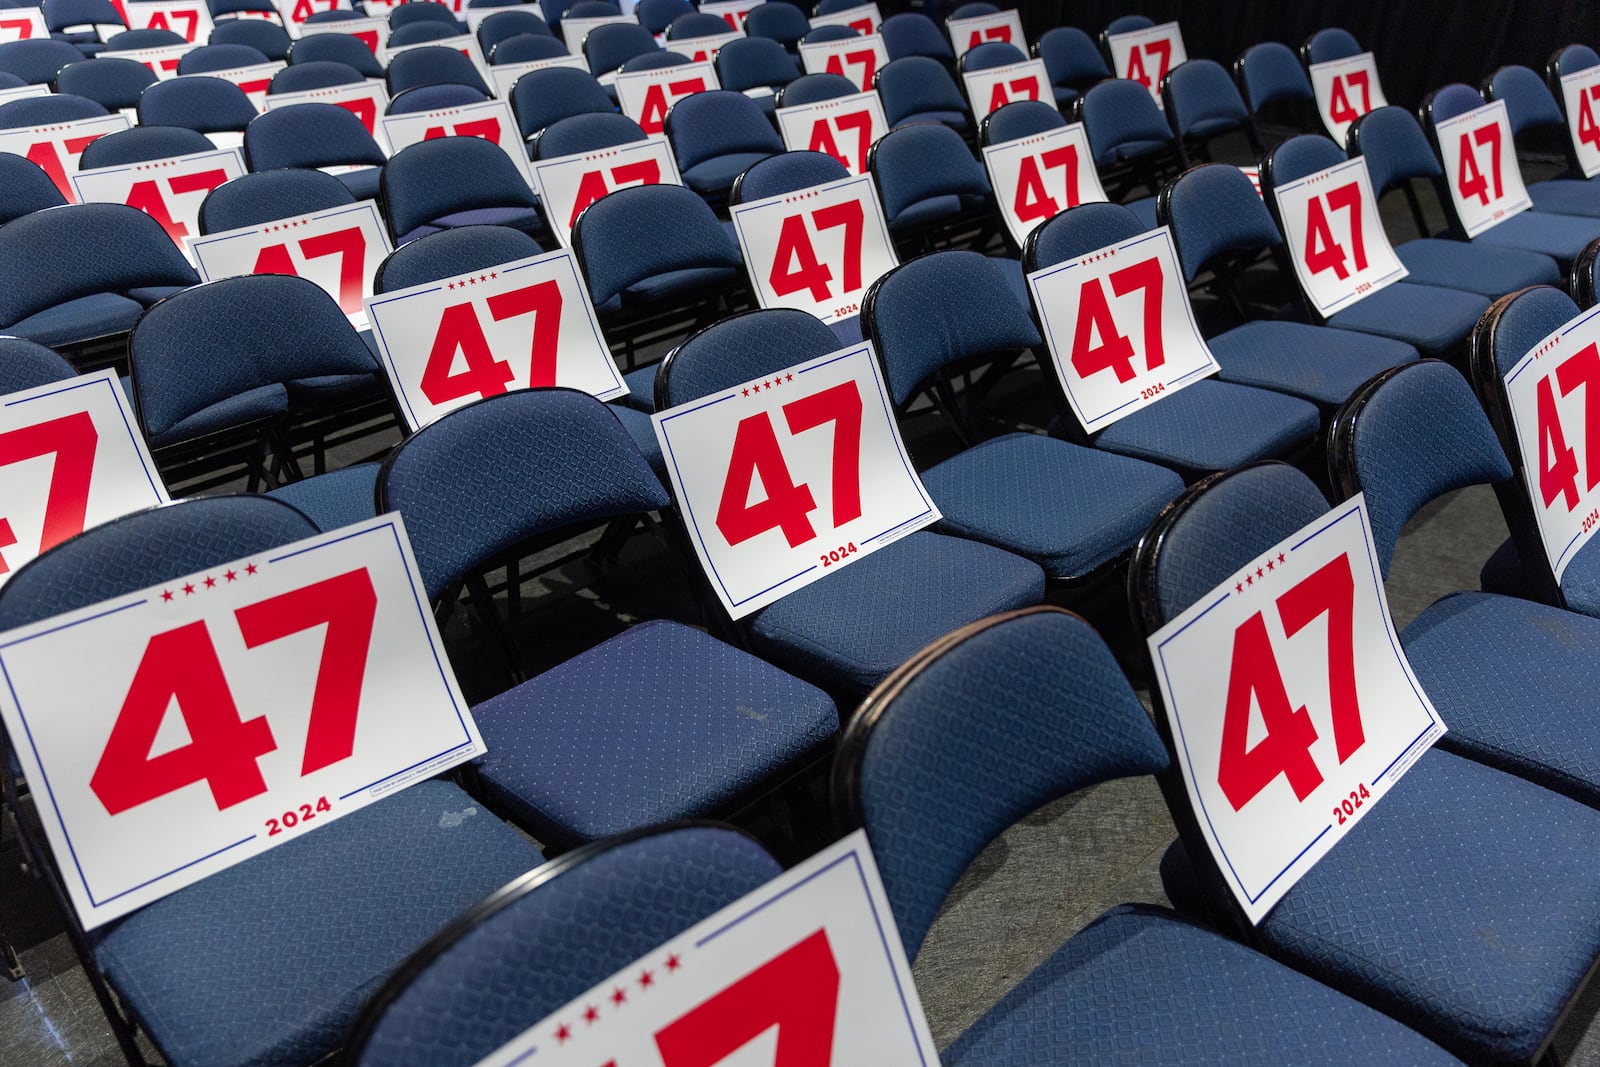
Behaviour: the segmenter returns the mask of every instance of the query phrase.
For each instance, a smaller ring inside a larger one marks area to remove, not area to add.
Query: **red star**
[[[183,587],[186,596],[193,595],[195,588],[193,584],[187,583]]]
[[[447,283],[447,290],[454,290],[456,287],[454,283]]]
[[[237,572],[231,570],[225,571],[225,579],[229,582],[234,582],[237,578]]]
[[[479,275],[479,281],[486,282],[489,278],[485,275]]]
[[[625,990],[621,987],[617,987],[612,994],[611,999],[615,1005],[622,1005],[626,1000],[627,995]]]
[[[1242,593],[1244,587],[1242,583],[1236,583],[1236,592]]]
[[[785,381],[793,381],[793,373],[787,373]]]
[[[1267,562],[1266,568],[1269,572],[1273,570],[1275,566],[1274,560],[1269,559]]]
[[[1247,574],[1245,582],[1246,585],[1249,586],[1253,585],[1253,577]]]
[[[762,386],[758,383],[752,385],[751,390],[753,392],[759,393]]]
[[[745,387],[742,391],[742,395],[746,397],[750,396],[750,389]]]
[[[676,971],[680,966],[680,958],[676,955],[670,955],[666,962],[666,967],[668,971]]]
[[[205,588],[214,588],[216,584],[215,577],[207,576],[204,581]]]
[[[1259,578],[1264,577],[1264,572],[1262,568],[1258,567],[1257,569],[1256,576]]]
[[[162,594],[162,600],[166,602],[173,601],[174,596],[171,590],[164,590]]]
[[[257,566],[251,563],[247,565],[246,570],[247,575],[253,575],[257,573]]]
[[[779,386],[782,384],[782,380],[781,376],[775,378],[772,383],[773,386]]]
[[[654,983],[653,973],[648,970],[643,971],[639,980],[639,985],[643,988],[647,988]]]
[[[559,1027],[555,1035],[558,1041],[563,1043],[571,1038],[571,1031],[569,1027],[563,1023]]]
[[[1284,554],[1280,553],[1277,558],[1279,563],[1281,564],[1285,562],[1285,558]]]
[[[490,272],[489,279],[497,279],[498,275],[496,272]]]
[[[591,1025],[596,1022],[599,1016],[599,1011],[595,1006],[591,1005],[586,1008],[584,1015],[585,1022]]]

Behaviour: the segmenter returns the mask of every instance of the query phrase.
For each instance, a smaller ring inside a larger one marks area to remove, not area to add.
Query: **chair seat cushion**
[[[946,1067],[1036,1067],[1040,1064],[1184,1064],[1202,1062],[1263,1065],[1347,1062],[1445,1064],[1458,1062],[1444,1051],[1385,1016],[1254,951],[1156,908],[1125,906],[1102,916],[1063,945],[940,1056]]]
[[[327,532],[371,518],[376,514],[375,489],[380,463],[365,463],[309,477],[269,491],[266,495],[278,498],[296,507],[307,515],[322,531]]]
[[[1488,301],[1477,293],[1399,282],[1372,293],[1329,318],[1328,325],[1338,329],[1352,330],[1400,340],[1415,347],[1425,356],[1437,356],[1463,344],[1481,315],[1488,309]]]
[[[539,232],[543,227],[543,218],[537,209],[525,207],[486,207],[457,212],[439,217],[402,235],[396,244],[405,243],[418,237],[442,230],[477,225],[492,225],[507,226],[531,234]]]
[[[1474,1061],[1531,1062],[1600,952],[1600,813],[1527,781],[1436,748],[1425,753],[1335,848],[1306,873],[1260,923],[1263,940],[1274,956],[1396,1018]]]
[[[1074,578],[1086,575],[1131,548],[1164,505],[1181,493],[1184,481],[1174,472],[1149,463],[1034,434],[1014,433],[979,444],[922,473],[923,483],[943,515],[939,530],[992,544],[1038,562],[1052,578]]]
[[[891,228],[896,230],[911,227],[932,225],[960,220],[964,210],[961,197],[954,195],[945,195],[927,198],[908,205],[899,211],[890,222]]]
[[[828,324],[829,328],[842,348],[860,344],[864,338],[860,315],[852,315]]]
[[[723,813],[745,792],[816,750],[837,731],[838,715],[829,696],[758,658],[674,621],[654,621],[641,624],[472,709],[489,751],[477,762],[486,790],[517,821],[546,844],[570,845],[658,822]]]
[[[215,432],[247,424],[256,420],[286,414],[288,409],[288,397],[286,387],[280,384],[270,384],[251,389],[209,406],[181,420],[165,432],[147,434],[150,445],[158,447],[174,444]]]
[[[1561,271],[1554,259],[1539,253],[1510,248],[1498,248],[1458,241],[1428,238],[1407,242],[1396,249],[1398,257],[1408,272],[1408,282],[1464,290],[1492,299],[1537,284],[1560,285]]]
[[[1569,271],[1577,257],[1590,242],[1600,236],[1600,220],[1569,215],[1527,211],[1506,219],[1474,238],[1474,243],[1528,250],[1548,255],[1557,260],[1564,272]]]
[[[735,177],[754,164],[773,155],[771,151],[729,153],[704,160],[682,171],[682,177],[685,184],[701,195],[725,193],[730,187]]]
[[[1414,347],[1392,339],[1350,331],[1334,330],[1285,321],[1270,320],[1247,323],[1210,339],[1208,343],[1221,368],[1221,379],[1288,393],[1330,408],[1340,405],[1366,380],[1386,369],[1417,360],[1418,354]]]
[[[1123,205],[1131,211],[1148,230],[1157,228],[1156,197],[1145,197],[1127,203]]]
[[[357,200],[377,200],[378,189],[382,168],[375,166],[346,172],[335,175]]]
[[[619,399],[644,412],[651,412],[655,411],[654,392],[654,385],[658,368],[657,363],[638,368],[624,374],[624,382],[629,390],[628,395]]]
[[[1527,185],[1527,191],[1535,211],[1547,214],[1562,214],[1592,218],[1600,217],[1600,186],[1584,179],[1556,179]]]
[[[643,310],[704,290],[703,295],[714,295],[739,281],[742,271],[732,267],[704,267],[670,271],[641,280],[597,307],[597,313],[610,314],[625,310]]]
[[[153,903],[94,935],[97,961],[174,1067],[241,1067],[318,1061],[337,1049],[362,1005],[391,970],[455,915],[542,861],[533,845],[450,783],[426,780]]]
[[[378,371],[365,374],[324,375],[295,380],[288,383],[291,406],[298,410],[311,409],[344,408],[364,399],[387,399],[390,390],[386,379],[380,382]]]
[[[1318,408],[1309,402],[1274,392],[1211,379],[1193,383],[1112,424],[1095,437],[1096,447],[1193,472],[1214,472],[1265,458],[1283,457],[1316,438],[1320,423]]]
[[[802,674],[855,693],[865,692],[913,654],[937,638],[961,626],[996,613],[1040,603],[1046,580],[1038,565],[1010,553],[972,541],[920,531],[861,558],[754,614],[749,622],[752,642],[763,656]]]
[[[1561,598],[1567,602],[1567,607],[1590,617],[1600,619],[1600,545],[1588,544],[1579,549],[1577,554],[1567,564],[1567,569],[1561,574]]]
[[[35,341],[50,347],[59,347],[127,332],[143,310],[143,305],[127,297],[108,293],[103,293],[72,299],[29,316],[5,328],[5,333]]]
[[[648,413],[626,406],[619,402],[608,405],[658,476],[665,477],[665,464],[663,454]]]
[[[893,129],[899,129],[906,126],[919,123],[940,123],[950,127],[958,132],[965,133],[968,129],[970,124],[964,112],[955,110],[930,110],[914,113],[906,116],[893,124]]]
[[[1080,95],[1077,90],[1064,86],[1057,85],[1053,87],[1054,98],[1058,106],[1069,103],[1074,100]]]
[[[1197,138],[1210,138],[1240,127],[1243,120],[1235,117],[1217,117],[1200,119],[1194,122],[1185,132],[1185,136]]]
[[[1475,592],[1462,592],[1445,597],[1422,612],[1400,635],[1409,662],[1449,728],[1439,745],[1545,785],[1600,807],[1600,716],[1595,715],[1593,669],[1600,660],[1600,620],[1529,600]]]

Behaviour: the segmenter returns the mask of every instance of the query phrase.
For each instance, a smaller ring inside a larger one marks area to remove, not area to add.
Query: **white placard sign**
[[[947,20],[946,26],[957,59],[971,49],[983,43],[997,42],[1012,44],[1026,54],[1028,46],[1020,20],[1020,14],[1015,10],[1006,10],[957,20]]]
[[[29,781],[38,784],[39,813],[74,907],[86,927],[94,928],[482,753],[485,748],[449,667],[400,517],[390,514],[23,627],[0,636],[0,711]],[[94,648],[94,670],[83,670],[83,649]]]
[[[1310,302],[1324,319],[1408,275],[1384,231],[1365,159],[1358,157],[1273,189],[1296,275]]]
[[[812,29],[829,25],[843,25],[853,29],[864,37],[880,33],[883,17],[876,1],[868,3],[827,14],[814,15],[809,19]]]
[[[847,77],[861,91],[873,90],[876,72],[889,63],[889,55],[881,34],[863,37],[811,43],[801,42],[797,48],[806,74],[831,73]]]
[[[741,618],[941,518],[909,461],[872,346],[864,343],[652,415],[676,498],[698,558],[720,601],[733,618]]]
[[[1017,63],[964,73],[963,78],[969,102],[975,117],[979,120],[1009,103],[1023,100],[1042,101],[1054,107],[1054,94],[1049,77],[1042,60],[1032,59]]]
[[[1593,536],[1600,519],[1600,431],[1600,339],[1600,309],[1587,309],[1531,350],[1505,376],[1504,383],[1523,466],[1523,476],[1551,570],[1559,583],[1568,565]]]
[[[1108,199],[1100,182],[1084,127],[1078,123],[983,148],[983,155],[1000,212],[1016,245],[1020,247],[1034,228],[1064,210],[1088,202],[1103,202]]]
[[[180,249],[186,237],[199,232],[198,222],[200,207],[207,194],[228,180],[242,176],[247,170],[240,150],[230,148],[123,165],[80,171],[70,178],[79,202],[121,203],[137,208],[156,220]]]
[[[267,63],[202,73],[183,77],[211,77],[228,81],[241,89],[258,112],[262,110],[274,76],[288,66],[282,60]]]
[[[545,59],[503,64],[492,64],[489,68],[492,89],[497,98],[509,100],[512,89],[518,79],[530,72],[551,67],[568,67],[588,72],[588,65],[582,57],[568,54]]]
[[[1188,798],[1222,875],[1251,923],[1258,923],[1310,868],[1337,844],[1446,730],[1403,655],[1389,612],[1364,500],[1358,494],[1279,543],[1152,635],[1148,641]]]
[[[777,121],[786,146],[790,151],[818,151],[837,159],[854,175],[867,173],[867,156],[872,145],[890,130],[880,98],[874,90],[861,93],[776,110]]]
[[[898,262],[871,176],[860,175],[731,207],[730,212],[757,299],[762,307],[787,307],[806,311],[829,323],[858,315],[865,290]]]
[[[637,122],[647,135],[663,132],[667,112],[675,102],[689,95],[721,88],[711,62],[699,62],[665,68],[657,68],[618,74],[615,80],[616,97],[623,114]]]
[[[30,98],[53,95],[49,85],[28,84],[21,86],[0,89],[0,105],[17,99]]]
[[[682,185],[681,179],[669,146],[664,136],[654,135],[645,140],[596,151],[537,161],[532,165],[534,183],[548,224],[564,248],[571,246],[571,230],[578,217],[589,204],[620,188],[637,185],[663,184]]]
[[[697,6],[700,12],[717,15],[725,20],[732,31],[743,33],[744,18],[749,11],[765,0],[709,0]]]
[[[1388,105],[1381,86],[1374,56],[1369,52],[1346,58],[1311,65],[1309,71],[1318,111],[1325,126],[1336,143],[1344,148],[1349,128],[1357,119],[1371,111]]]
[[[50,35],[43,17],[42,9],[34,6],[0,10],[0,44],[20,40],[48,38]]]
[[[351,0],[272,0],[282,23],[291,36],[298,37],[301,27],[312,15],[339,10],[352,10]]]
[[[1600,174],[1600,66],[1575,71],[1562,77],[1560,84],[1569,131],[1578,167],[1586,177],[1593,178]]]
[[[622,25],[637,25],[637,19],[627,15],[616,15],[585,18],[564,17],[560,23],[560,31],[569,51],[576,55],[583,55],[583,43],[588,34],[600,26],[613,24]]]
[[[0,130],[0,151],[23,156],[43,169],[69,203],[77,202],[70,178],[78,171],[81,154],[90,143],[102,136],[131,128],[128,116],[119,113],[105,116],[25,129]]]
[[[1255,166],[1240,166],[1238,168],[1250,181],[1254,190],[1258,196],[1262,196],[1261,182],[1260,177],[1259,167]]]
[[[1220,371],[1196,324],[1169,229],[1163,227],[1069,261],[1040,269],[1026,278],[1035,308],[1039,310],[1054,369],[1072,409],[1087,432],[1094,433],[1184,387]]]
[[[668,50],[685,56],[693,62],[714,62],[719,51],[731,42],[742,39],[745,34],[739,33],[721,34],[678,39],[665,42],[664,47]]]
[[[628,391],[612,359],[572,254],[562,250],[369,298],[365,303],[382,361],[411,430],[417,430],[464,404],[514,389],[558,386],[577,389],[608,401]]]
[[[330,104],[349,111],[359,119],[366,130],[382,145],[384,140],[383,130],[377,119],[386,112],[389,100],[384,83],[375,79],[367,79],[362,82],[287,93],[269,94],[263,101],[263,112],[297,104],[310,103]]]
[[[353,205],[190,239],[189,252],[203,281],[253,274],[287,274],[309,279],[335,299],[357,330],[369,326],[362,301],[373,293],[373,279],[378,265],[392,249],[380,215],[371,200]]]
[[[938,1059],[865,832],[860,829],[701,922],[570,1003],[483,1060],[476,1067],[591,1067],[602,1063],[641,1067],[700,1067],[741,1064],[776,1063],[826,1067],[870,1063],[878,1067],[936,1067]]]
[[[1496,101],[1436,124],[1438,145],[1453,204],[1469,239],[1532,207],[1520,170],[1504,101]]]
[[[341,34],[355,37],[368,47],[381,62],[385,57],[389,31],[387,20],[383,18],[372,17],[305,24],[298,28],[298,36],[302,37],[323,34]]]
[[[1161,95],[1161,83],[1169,71],[1187,60],[1186,48],[1177,22],[1170,22],[1153,27],[1110,36],[1106,40],[1112,55],[1112,67],[1114,76],[1139,82],[1148,89],[1159,106],[1164,106]]]
[[[491,81],[490,68],[477,37],[470,33],[457,36],[432,40],[391,48],[386,46],[386,63],[392,63],[396,55],[421,48],[443,47],[458,51],[472,62],[486,85]],[[424,2],[434,2],[434,0],[424,0]]]
[[[403,114],[382,116],[379,121],[393,153],[424,140],[450,136],[470,136],[483,138],[500,147],[531,186],[532,180],[527,150],[508,101],[496,99],[458,107]]]
[[[125,15],[128,29],[163,29],[180,34],[188,43],[196,45],[207,43],[214,25],[205,0],[130,0],[116,5]]]
[[[88,528],[146,507],[166,503],[169,498],[133,416],[126,394],[113,370],[104,370],[0,397],[0,585],[31,558]]]
[[[193,43],[167,46],[110,52],[102,51],[93,58],[121,59],[129,59],[144,65],[154,73],[159,80],[169,80],[178,76],[177,69],[182,57],[196,47]]]

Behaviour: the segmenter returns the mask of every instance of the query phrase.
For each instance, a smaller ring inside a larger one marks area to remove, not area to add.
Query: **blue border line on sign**
[[[162,484],[157,479],[154,472],[146,461],[146,450],[140,446],[143,441],[128,421],[127,408],[125,402],[126,394],[118,397],[121,387],[114,377],[104,377],[73,381],[56,390],[20,400],[7,401],[4,406],[8,408],[83,388],[99,385],[113,391],[112,398],[147,482],[160,501],[169,499]]]

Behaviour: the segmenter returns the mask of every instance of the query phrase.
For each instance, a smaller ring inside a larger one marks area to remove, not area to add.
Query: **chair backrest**
[[[795,309],[774,308],[742,312],[723,319],[695,333],[667,355],[656,374],[655,397],[657,411],[683,405],[710,394],[773,373],[838,350],[840,344],[830,329],[814,316]]]
[[[488,96],[490,91],[472,61],[459,51],[447,46],[426,46],[397,53],[391,58],[385,74],[386,81],[391,97],[405,90],[422,86],[445,83],[467,85]],[[422,6],[439,6],[428,0],[416,0]]]
[[[1113,75],[1104,57],[1090,36],[1081,29],[1063,26],[1050,29],[1041,36],[1033,48],[1034,54],[1043,61],[1052,85],[1080,90]]]
[[[1570,44],[1559,49],[1552,55],[1547,65],[1547,74],[1551,82],[1558,84],[1561,77],[1579,70],[1600,66],[1600,53],[1590,46],[1583,44]]]
[[[579,0],[569,7],[566,14],[578,19],[614,17],[621,15],[620,7],[609,0]]]
[[[849,171],[834,157],[816,151],[790,151],[764,159],[751,166],[735,179],[729,198],[731,204],[747,203],[820,185],[849,177]]]
[[[1386,577],[1403,527],[1423,506],[1447,493],[1471,485],[1503,483],[1512,477],[1512,469],[1489,421],[1464,377],[1447,363],[1425,359],[1384,372],[1361,387],[1343,406],[1330,427],[1329,465],[1332,482],[1344,497],[1364,492],[1380,567]]]
[[[1115,18],[1105,26],[1104,35],[1109,36],[1152,28],[1155,24],[1153,20],[1146,16],[1137,14],[1129,14]]]
[[[1451,83],[1433,91],[1425,98],[1423,109],[1429,123],[1436,124],[1468,112],[1483,105],[1484,100],[1477,90],[1463,83]]]
[[[20,98],[0,105],[0,129],[18,129],[99,117],[109,114],[106,108],[89,98],[58,93],[45,96]]]
[[[344,63],[357,69],[365,78],[384,78],[385,70],[371,50],[358,38],[347,34],[327,33],[303,36],[294,42],[290,49],[289,60],[291,65],[315,61],[331,61]]]
[[[84,28],[94,26],[126,25],[124,18],[108,0],[43,0],[42,8],[46,26],[53,34],[75,28]]]
[[[831,14],[861,6],[857,0],[820,0],[814,7],[813,15],[824,15]]]
[[[861,36],[858,31],[847,25],[833,24],[818,27],[809,31],[801,41],[810,44],[839,40],[843,40]]]
[[[536,160],[549,159],[645,140],[648,136],[634,120],[618,113],[589,113],[558,120],[541,130],[533,139],[530,146],[532,158]]]
[[[207,5],[214,20],[222,16],[229,16],[243,12],[258,13],[263,16],[280,17],[271,0],[207,0]]]
[[[888,16],[879,28],[891,61],[914,56],[924,57],[944,62],[952,62],[954,58],[953,49],[940,28],[933,20],[918,12],[903,12]]]
[[[524,232],[501,226],[466,226],[427,235],[403,245],[385,258],[377,269],[374,280],[374,292],[388,293],[454,276],[471,273],[540,254],[541,248],[533,238]]]
[[[252,47],[268,57],[269,61],[287,60],[293,41],[283,27],[261,19],[237,18],[216,23],[207,41],[212,45],[228,44],[240,44]]]
[[[411,0],[393,7],[388,17],[391,31],[419,23],[432,23],[447,26],[460,34],[459,23],[450,8],[433,0]]]
[[[972,0],[972,2],[963,3],[950,12],[946,17],[947,21],[976,17],[998,13],[1000,8],[986,0]]]
[[[676,17],[696,12],[695,8],[686,0],[642,0],[636,5],[634,13],[640,24],[652,34],[663,34]]]
[[[268,91],[269,95],[306,91],[337,86],[363,83],[365,79],[360,72],[346,64],[334,61],[314,61],[283,68],[272,77]]]
[[[622,188],[589,205],[576,219],[571,240],[582,267],[594,305],[602,305],[638,282],[674,270],[705,268],[740,268],[743,262],[737,246],[702,198],[684,186],[651,185]],[[650,234],[650,241],[640,241],[640,234]]]
[[[352,21],[366,17],[361,10],[352,7],[347,9],[336,9],[313,12],[305,18],[305,24],[325,24]]]
[[[1416,117],[1405,109],[1391,105],[1376,109],[1360,117],[1346,134],[1350,156],[1361,155],[1367,160],[1369,174],[1375,194],[1380,197],[1389,189],[1413,179],[1437,180],[1443,177],[1443,172]]]
[[[892,60],[878,70],[875,76],[875,85],[881,97],[887,120],[892,127],[911,115],[931,111],[966,112],[966,102],[948,71],[940,61],[924,56],[914,55]]]
[[[300,103],[266,112],[251,121],[245,130],[244,151],[252,171],[263,171],[288,167],[311,168],[340,165],[383,165],[387,158],[356,115],[334,104]]]
[[[177,78],[152,84],[140,96],[138,104],[139,125],[181,126],[203,133],[244,131],[258,111],[241,88],[223,79],[201,76]]]
[[[460,36],[461,32],[459,26],[442,24],[435,21],[413,21],[392,30],[388,40],[388,46],[398,48],[433,41],[439,41]],[[440,6],[432,0],[412,0],[418,2]]]
[[[553,58],[569,54],[565,44],[553,35],[522,33],[503,39],[494,45],[490,53],[490,59],[492,64],[505,64]]]
[[[869,169],[874,179],[888,222],[892,225],[908,207],[935,196],[989,197],[990,186],[984,169],[966,148],[959,134],[942,124],[918,123],[893,130],[878,140],[869,150]]]
[[[840,824],[865,827],[907,956],[915,959],[944,900],[978,854],[1004,830],[1051,801],[1111,779],[1158,773],[1168,765],[1166,749],[1106,644],[1084,619],[1054,607],[1037,607],[979,620],[940,639],[895,671],[869,694],[841,738],[833,769],[833,799]]]
[[[0,152],[0,223],[7,223],[30,213],[66,204],[66,199],[50,177],[44,170],[23,156]]]
[[[1594,306],[1600,299],[1600,274],[1597,274],[1597,264],[1600,264],[1600,237],[1588,244],[1574,261],[1570,281],[1570,293],[1581,309]]]
[[[85,58],[82,52],[65,41],[46,39],[29,39],[0,44],[0,71],[14,75],[29,84],[51,84],[61,69],[71,63],[81,61]]]
[[[661,50],[652,34],[639,24],[615,23],[596,26],[585,38],[582,45],[583,53],[592,73],[598,76],[618,69],[629,59]]]
[[[1170,226],[1186,279],[1192,282],[1201,270],[1220,255],[1282,246],[1282,237],[1267,208],[1247,176],[1236,167],[1220,164],[1205,164],[1189,170],[1165,186],[1157,200],[1158,222]]]
[[[1333,27],[1320,30],[1311,35],[1304,44],[1302,51],[1308,64],[1316,64],[1350,57],[1360,54],[1363,50],[1354,36],[1342,28]]]
[[[1127,160],[1149,157],[1172,150],[1172,132],[1164,116],[1147,89],[1136,82],[1124,79],[1111,79],[1099,83],[1086,90],[1080,99],[1080,113],[1096,164],[1103,167]]]
[[[24,338],[0,336],[0,396],[74,378],[77,372],[71,364],[52,349]]]
[[[140,126],[100,137],[86,146],[80,157],[79,166],[84,170],[156,160],[193,153],[212,151],[216,146],[203,134],[182,127]]]
[[[855,94],[859,90],[855,83],[841,74],[820,73],[800,76],[780,89],[776,97],[776,107],[791,107]],[[722,54],[728,51],[726,46],[719,55],[719,63]]]
[[[1028,58],[1020,48],[1008,42],[988,41],[970,49],[961,56],[959,63],[960,70],[964,73],[973,72],[1024,62]]]
[[[587,113],[612,113],[617,109],[605,91],[590,73],[568,67],[552,67],[529,72],[517,80],[511,92],[511,104],[521,132],[526,139],[559,119]]]
[[[665,52],[659,49],[635,56],[616,69],[623,74],[631,74],[637,70],[658,70],[663,67],[680,67],[689,62],[689,57],[679,52]]]
[[[350,1064],[362,1067],[398,1067],[425,1062],[436,1067],[468,1067],[592,986],[780,874],[782,868],[755,842],[731,828],[682,824],[628,834],[574,850],[518,879],[471,910],[417,951],[374,996],[347,1044]]]
[[[399,151],[384,167],[380,179],[380,191],[391,233],[397,240],[442,215],[488,207],[516,207],[537,209],[537,199],[517,168],[499,147],[482,138],[455,136],[419,142]],[[472,181],[460,181],[461,175],[472,175]]]
[[[598,399],[571,389],[517,390],[468,404],[421,429],[394,449],[379,472],[377,494],[380,511],[397,510],[403,515],[424,585],[431,598],[530,540],[558,529],[662,509],[671,499],[614,413]]]
[[[1221,65],[1208,59],[1191,59],[1172,69],[1163,81],[1162,92],[1167,114],[1174,129],[1180,137],[1194,133],[1202,123],[1213,124],[1224,122],[1242,126],[1250,121],[1250,112],[1233,80]]]
[[[717,35],[729,32],[728,24],[718,16],[697,11],[678,15],[665,31],[667,40],[672,41]]]
[[[72,299],[102,293],[122,293],[134,288],[194,285],[200,280],[158,222],[138,209],[120,204],[91,203],[59,207],[22,216],[0,227],[0,329]]]
[[[1347,161],[1346,154],[1328,137],[1318,134],[1300,134],[1283,141],[1263,158],[1260,169],[1260,177],[1263,196],[1270,197],[1277,185],[1286,184]]]
[[[803,11],[798,7],[783,0],[769,0],[751,9],[746,16],[744,25],[746,36],[772,38],[790,49],[810,31],[810,23]]]
[[[186,37],[171,30],[154,28],[127,30],[111,35],[106,41],[104,50],[110,52],[162,47],[180,46],[187,43]]]
[[[1279,102],[1314,102],[1314,92],[1305,69],[1291,49],[1279,42],[1261,42],[1246,49],[1237,64],[1240,80],[1251,110],[1258,114],[1266,107]]]
[[[1514,134],[1519,134],[1541,127],[1564,129],[1565,123],[1561,109],[1554,95],[1537,73],[1525,66],[1509,65],[1496,69],[1484,83],[1484,95],[1490,100],[1501,100],[1505,102],[1509,121]]]
[[[778,42],[765,38],[744,38],[730,42],[719,50],[715,60],[719,83],[723,88],[738,91],[760,87],[786,88],[796,82],[798,73],[794,60]],[[856,91],[854,84],[844,79],[851,92]]]
[[[391,115],[413,113],[451,107],[462,107],[486,101],[490,96],[473,86],[457,83],[424,84],[404,90],[392,97],[385,113]]]
[[[264,64],[270,62],[267,56],[252,46],[241,44],[201,45],[184,54],[179,60],[178,71],[180,75],[198,74]]]
[[[202,233],[208,234],[255,226],[281,219],[294,218],[355,203],[355,196],[334,176],[309,168],[283,168],[246,174],[227,182],[208,193],[199,209],[199,225]]]
[[[319,534],[313,522],[288,503],[261,494],[193,498],[134,513],[90,528],[62,542],[19,568],[0,591],[0,630],[21,626]]]
[[[369,374],[379,370],[376,361],[335,300],[313,282],[295,276],[264,274],[227,278],[192,287],[152,306],[136,323],[128,341],[131,376],[141,423],[151,439],[171,433],[183,420],[208,407],[255,389],[318,376]]]
[[[1065,126],[1066,121],[1057,108],[1045,101],[1019,100],[1005,105],[984,117],[980,124],[979,135],[980,146],[997,145]]]
[[[730,90],[714,90],[684,97],[673,104],[665,120],[665,130],[680,168],[686,170],[708,160],[735,153],[783,152],[784,144],[757,103],[742,93]]]
[[[139,95],[156,82],[155,71],[130,59],[102,59],[86,59],[79,63],[68,63],[56,77],[56,91],[86,97],[109,111],[118,111],[139,106]]]
[[[1060,212],[1030,232],[1022,250],[1023,271],[1027,273],[1073,259],[1139,235],[1145,230],[1144,225],[1132,211],[1122,205],[1107,203],[1084,203]]]
[[[945,366],[965,361],[1011,354],[1043,343],[1027,307],[1019,302],[1000,262],[971,251],[941,251],[918,257],[886,273],[871,286],[863,300],[861,318],[864,336],[871,340],[884,367],[891,396],[896,404],[904,404],[927,378]]]
[[[515,10],[500,11],[487,17],[478,26],[477,37],[481,47],[487,55],[497,44],[514,36],[526,34],[554,38],[553,33],[543,18],[535,11],[520,8]]]

